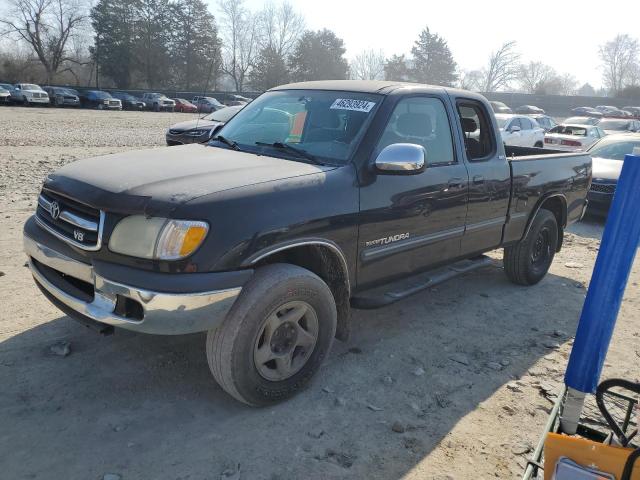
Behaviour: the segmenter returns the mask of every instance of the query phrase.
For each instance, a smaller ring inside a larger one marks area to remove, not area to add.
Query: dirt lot
[[[204,336],[157,337],[121,332],[103,338],[72,321],[48,303],[32,283],[21,249],[21,225],[32,212],[43,176],[58,166],[84,157],[136,148],[162,147],[165,127],[190,115],[17,108],[0,108],[0,431],[0,477],[8,479],[101,479],[109,472],[122,479],[373,479],[516,478],[522,473],[527,451],[537,440],[551,404],[541,391],[559,386],[602,231],[602,222],[591,220],[573,227],[548,276],[537,287],[523,288],[508,283],[499,263],[379,311],[353,311],[354,333],[349,344],[338,342],[310,389],[288,402],[268,409],[251,409],[232,400],[212,380],[204,354]],[[640,351],[639,297],[640,265],[636,262],[604,374],[636,378]],[[71,355],[61,357],[50,352],[57,342],[71,342]]]

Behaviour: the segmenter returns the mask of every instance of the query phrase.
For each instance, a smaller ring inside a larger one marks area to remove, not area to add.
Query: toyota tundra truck
[[[35,213],[24,226],[24,247],[35,282],[45,296],[70,317],[105,334],[119,328],[151,334],[175,335],[206,331],[206,354],[213,377],[226,392],[247,405],[262,406],[286,399],[305,387],[328,355],[334,339],[347,340],[350,330],[350,308],[378,308],[490,263],[484,252],[502,248],[505,276],[518,285],[534,285],[544,277],[562,244],[565,228],[584,214],[592,167],[589,154],[504,146],[492,108],[483,96],[467,91],[415,84],[373,81],[318,81],[274,87],[245,107],[204,145],[197,144],[115,154],[73,162],[46,176]]]

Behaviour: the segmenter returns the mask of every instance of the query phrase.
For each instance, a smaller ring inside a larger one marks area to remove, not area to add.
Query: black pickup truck
[[[208,145],[193,145],[118,154],[71,163],[46,177],[35,214],[24,226],[24,245],[35,281],[46,297],[68,315],[106,334],[119,327],[140,332],[171,335],[207,331],[206,352],[212,374],[225,391],[249,405],[264,405],[288,398],[306,385],[330,350],[334,338],[348,338],[350,309],[382,307],[442,281],[488,264],[484,252],[503,247],[506,276],[516,284],[533,285],[543,278],[562,243],[564,228],[582,217],[591,176],[591,158],[583,153],[569,154],[537,149],[515,149],[504,146],[490,106],[484,97],[467,91],[393,82],[325,81],[280,86],[262,94],[217,132]]]

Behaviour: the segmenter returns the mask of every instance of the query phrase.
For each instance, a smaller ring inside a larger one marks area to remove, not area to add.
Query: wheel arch
[[[272,246],[255,253],[242,262],[242,266],[255,268],[274,263],[287,263],[299,266],[308,270],[319,276],[329,287],[335,299],[337,311],[337,321],[336,338],[344,341],[348,340],[350,332],[350,306],[349,301],[351,293],[348,264],[345,256],[340,247],[330,240],[320,239],[303,239]]]
[[[558,226],[558,239],[556,252],[560,252],[563,242],[564,230],[567,224],[567,217],[568,213],[567,202],[565,195],[561,193],[552,193],[544,196],[538,203],[528,219],[524,234],[522,238],[526,238],[532,226],[534,220],[540,210],[543,209],[547,210],[555,215]]]

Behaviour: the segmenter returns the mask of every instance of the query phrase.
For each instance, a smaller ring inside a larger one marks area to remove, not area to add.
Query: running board
[[[483,255],[470,259],[463,260],[434,270],[419,274],[359,293],[351,298],[351,306],[356,309],[373,309],[382,307],[391,304],[451,279],[483,267],[491,265],[492,261],[489,257]]]

